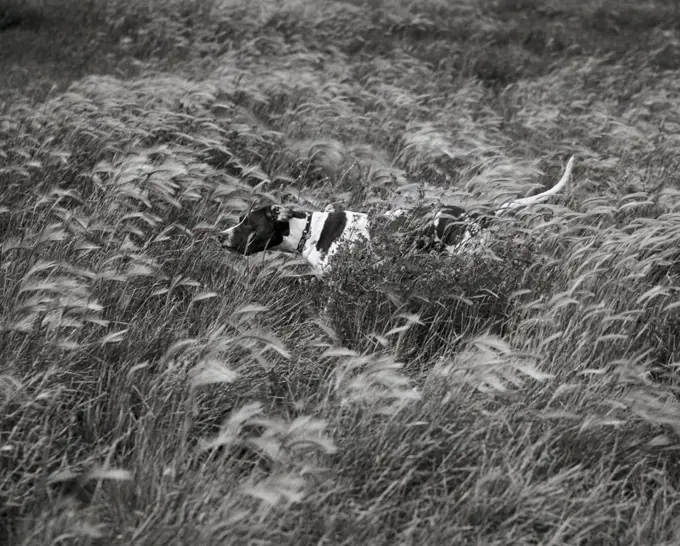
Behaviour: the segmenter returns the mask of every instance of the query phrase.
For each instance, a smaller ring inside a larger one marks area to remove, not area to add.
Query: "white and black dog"
[[[370,241],[368,214],[347,211],[337,212],[330,205],[324,212],[305,212],[279,205],[270,205],[251,210],[239,218],[238,224],[221,232],[221,243],[223,247],[245,256],[270,249],[300,254],[319,275],[325,272],[331,259],[343,245],[352,244],[362,240]],[[424,220],[422,235],[449,253],[469,252],[481,248],[486,244],[489,221],[493,218],[509,211],[539,203],[558,193],[566,186],[571,175],[574,157],[569,159],[561,180],[550,189],[540,194],[507,202],[488,216],[471,213],[458,206],[443,206]],[[382,214],[389,221],[408,218],[412,211],[404,208]]]

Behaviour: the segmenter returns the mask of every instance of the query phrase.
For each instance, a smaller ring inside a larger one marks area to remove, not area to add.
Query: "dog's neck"
[[[281,251],[299,254],[309,263],[316,272],[321,274],[326,268],[328,261],[337,250],[337,245],[341,240],[345,231],[345,227],[347,220],[346,214],[342,212],[342,218],[335,218],[336,222],[327,222],[336,213],[316,211],[302,214],[290,218],[288,225],[288,235],[284,236],[282,243],[276,247]]]
[[[314,216],[322,213],[309,212],[311,213],[305,213],[299,217],[293,217],[288,220],[289,231],[288,235],[284,236],[282,243],[277,248],[282,251],[292,253],[302,254],[312,232],[314,220]]]

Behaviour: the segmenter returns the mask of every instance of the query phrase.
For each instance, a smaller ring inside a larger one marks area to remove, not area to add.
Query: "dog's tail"
[[[557,184],[548,190],[537,195],[518,199],[508,202],[500,206],[496,213],[497,215],[522,207],[533,205],[541,202],[554,195],[558,194],[567,184],[571,176],[573,167],[574,157],[572,154],[567,164],[563,175]]]

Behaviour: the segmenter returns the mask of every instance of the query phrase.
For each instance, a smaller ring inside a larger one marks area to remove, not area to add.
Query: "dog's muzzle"
[[[228,249],[232,249],[235,247],[233,239],[234,239],[234,234],[233,230],[229,229],[220,233],[220,243],[222,247]]]

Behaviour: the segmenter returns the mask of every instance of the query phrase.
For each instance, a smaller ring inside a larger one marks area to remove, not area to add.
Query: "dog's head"
[[[221,245],[225,248],[244,255],[248,255],[270,249],[274,249],[283,242],[284,238],[290,234],[289,219],[296,215],[291,209],[277,205],[270,205],[250,210],[247,214],[240,217],[238,224],[221,232]]]

